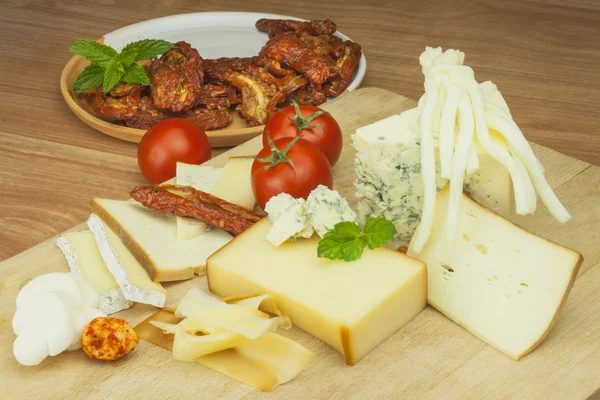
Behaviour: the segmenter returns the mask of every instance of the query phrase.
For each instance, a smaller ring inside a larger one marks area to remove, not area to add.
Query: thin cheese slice
[[[530,233],[478,204],[465,195],[461,198],[458,237],[455,242],[449,243],[446,238],[446,214],[448,199],[448,190],[443,190],[438,196],[436,207],[436,218],[429,241],[418,255],[410,247],[407,254],[418,258],[428,265],[428,302],[452,320],[495,348],[517,360],[534,350],[548,334],[565,302],[576,277],[582,258],[579,253]]]
[[[158,283],[152,282],[145,270],[113,231],[97,216],[93,214],[88,218],[87,224],[93,233],[100,253],[106,266],[121,289],[126,299],[131,301],[153,305],[157,307],[163,307],[166,302],[166,290]]]
[[[219,229],[214,229],[190,240],[182,241],[177,239],[176,218],[160,212],[151,211],[134,201],[123,201],[104,199],[93,199],[91,204],[92,208],[113,231],[117,232],[119,237],[155,282],[173,281],[193,278],[195,273],[199,275],[205,275],[206,258],[231,240],[231,235]]]
[[[284,243],[279,247],[274,247],[265,239],[271,225],[268,219],[264,218],[209,258],[207,269],[208,282],[211,291],[222,296],[244,295],[267,293],[274,297],[283,315],[289,316],[293,324],[328,344],[343,354],[346,362],[351,365],[356,363],[423,310],[426,303],[426,268],[422,262],[386,248],[365,251],[360,259],[350,263],[317,258],[317,238]]]
[[[216,196],[251,211],[255,205],[255,201],[251,185],[251,169],[254,159],[250,157],[230,157],[224,167],[223,172],[218,180],[212,188],[211,193]]]
[[[173,351],[173,358],[184,361],[194,361],[232,378],[263,391],[270,391],[296,377],[314,358],[315,354],[292,340],[271,332],[265,332],[253,341],[221,328],[210,327],[211,320],[194,320],[194,317],[182,319],[171,313],[160,311],[135,327],[136,333],[143,339]],[[236,305],[233,298],[231,305],[202,299],[202,293],[194,293],[190,296],[190,292],[186,296],[188,305],[183,308],[190,309],[192,300],[197,299],[201,305],[195,308],[196,312],[206,312],[206,307],[210,310],[223,311]],[[261,296],[261,302],[251,302],[250,310],[260,312],[256,307],[262,308],[269,296]],[[201,329],[197,329],[200,324],[206,325]],[[205,335],[196,335],[200,331]]]
[[[115,279],[108,269],[99,251],[94,234],[90,231],[64,233],[58,237],[56,243],[65,256],[68,266],[71,271],[80,275],[96,290],[100,297],[100,302],[98,308],[105,314],[112,314],[131,307],[132,303],[127,300]]]
[[[177,163],[176,168],[176,185],[191,186],[197,190],[206,192],[210,192],[212,188],[222,173],[222,168],[216,168],[208,166],[187,164],[183,163]],[[205,232],[210,230],[210,226],[203,222],[192,218],[180,217],[176,217],[177,221],[177,238],[180,240],[187,240],[195,237]]]

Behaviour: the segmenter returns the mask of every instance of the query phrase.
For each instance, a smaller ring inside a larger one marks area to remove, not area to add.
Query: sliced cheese
[[[108,269],[98,249],[94,235],[91,231],[83,231],[81,232],[72,232],[63,234],[58,237],[56,243],[65,256],[68,265],[71,271],[80,275],[88,282],[92,285],[100,297],[99,309],[106,314],[112,314],[131,307],[132,303],[127,300],[115,279]]]
[[[163,307],[166,302],[166,290],[158,283],[152,282],[146,271],[107,224],[97,216],[93,214],[88,218],[87,224],[93,233],[100,253],[106,266],[121,289],[126,299],[140,303],[150,304],[159,307]]]
[[[417,254],[409,247],[408,254],[426,262],[428,269],[428,302],[452,320],[495,348],[517,360],[531,352],[548,334],[573,284],[583,257],[579,253],[530,233],[478,204],[464,194],[461,200],[458,239],[452,244],[446,240],[445,225],[448,196],[448,189],[438,194],[436,216],[431,237],[421,252]]]
[[[176,168],[176,184],[183,186],[191,186],[197,190],[205,192],[210,192],[212,188],[222,173],[222,168],[216,168],[208,166],[187,164],[183,163],[177,163]],[[177,221],[177,238],[180,240],[187,240],[195,237],[209,230],[210,226],[203,222],[192,218],[180,217],[176,217]]]
[[[103,199],[93,199],[91,204],[92,208],[98,215],[119,237],[155,282],[173,281],[193,278],[195,273],[199,275],[205,275],[206,258],[231,240],[231,235],[217,228],[189,240],[183,241],[177,240],[177,231],[176,218],[163,213],[147,209],[135,201],[123,201]]]
[[[350,263],[317,258],[318,237],[286,243],[274,248],[265,238],[272,224],[265,217],[209,258],[207,264],[207,274],[210,291],[222,296],[249,295],[266,292],[274,297],[282,314],[290,317],[293,324],[328,344],[344,355],[347,364],[353,365],[412,319],[426,306],[426,269],[423,263],[387,248],[365,251],[360,259]]]
[[[224,166],[222,174],[211,190],[211,194],[251,211],[255,205],[255,201],[251,185],[251,169],[254,159],[250,157],[231,157]]]

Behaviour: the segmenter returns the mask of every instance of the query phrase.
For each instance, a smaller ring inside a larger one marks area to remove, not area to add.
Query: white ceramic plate
[[[174,15],[145,21],[125,27],[104,35],[102,39],[104,43],[120,51],[128,43],[145,38],[162,39],[172,42],[186,41],[199,51],[200,55],[206,59],[225,57],[249,57],[257,55],[268,39],[267,33],[258,31],[255,27],[256,21],[262,18],[279,19],[300,19],[292,17],[270,14],[243,12],[204,12]],[[103,133],[126,141],[139,142],[146,130],[130,128],[103,121],[90,112],[75,94],[70,89],[76,77],[89,63],[79,56],[74,56],[65,67],[61,76],[60,87],[66,102],[79,119],[91,127]],[[206,132],[213,147],[225,147],[238,145],[263,132],[263,126],[249,127],[239,114],[235,113],[233,122],[225,128]],[[366,60],[363,53],[353,79],[347,90],[351,91],[358,88],[364,77],[366,70]],[[336,31],[336,35],[345,40],[350,39],[343,34]]]

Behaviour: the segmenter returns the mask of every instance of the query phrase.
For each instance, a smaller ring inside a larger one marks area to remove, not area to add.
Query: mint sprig
[[[367,245],[371,250],[385,245],[395,236],[397,232],[394,224],[382,217],[369,217],[366,222],[362,232],[360,228],[356,223],[347,221],[336,224],[333,229],[325,234],[318,244],[317,253],[318,257],[349,262],[359,259],[362,255],[365,245]]]
[[[77,78],[73,85],[73,89],[77,94],[102,85],[106,94],[121,80],[127,83],[136,83],[144,85],[151,84],[143,68],[136,62],[154,58],[175,47],[172,43],[163,40],[145,39],[127,44],[120,53],[111,47],[92,40],[82,39],[77,41],[69,48],[72,53],[88,59],[91,63]]]

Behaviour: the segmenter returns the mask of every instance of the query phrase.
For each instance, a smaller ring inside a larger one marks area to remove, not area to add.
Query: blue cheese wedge
[[[126,297],[107,267],[99,251],[94,235],[91,231],[76,232],[64,233],[57,238],[56,244],[64,255],[69,268],[72,272],[80,275],[94,288],[99,295],[100,301],[98,309],[108,315],[130,308],[132,304]]]
[[[92,214],[87,221],[88,226],[93,233],[100,253],[108,269],[121,289],[126,299],[140,303],[149,304],[158,307],[165,307],[167,291],[158,283],[152,281],[146,271],[122,242],[116,234],[96,215]]]
[[[205,192],[210,192],[222,173],[222,168],[216,168],[208,166],[204,166],[181,163],[177,163],[176,170],[176,185],[190,186],[197,190]],[[176,217],[177,223],[177,240],[189,240],[209,230],[210,226],[203,222],[192,218],[180,217]]]
[[[357,217],[350,207],[347,201],[335,190],[331,190],[324,185],[320,185],[311,192],[306,201],[306,214],[314,230],[322,237],[335,226],[338,222],[356,222]]]
[[[283,242],[301,237],[310,238],[314,232],[313,228],[306,214],[305,203],[305,199],[296,199],[285,192],[271,198],[266,204],[265,209],[272,224],[271,228],[266,236],[267,240],[275,246],[280,246]]]
[[[353,137],[353,145],[356,150],[355,165],[357,176],[355,183],[357,200],[357,214],[359,222],[364,222],[368,216],[382,216],[394,223],[398,232],[398,239],[409,241],[420,222],[423,205],[423,179],[421,173],[421,160],[420,135],[411,126],[417,109],[415,108],[358,129]],[[465,176],[464,189],[477,201],[495,212],[507,217],[511,215],[513,208],[513,195],[511,177],[504,168],[477,145],[475,150],[479,160],[479,168],[472,173]],[[439,164],[436,168],[436,187],[439,192],[447,185],[448,181],[439,176]],[[493,141],[499,142],[499,138],[492,136]]]

